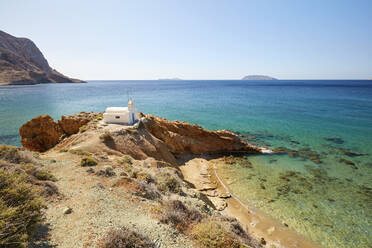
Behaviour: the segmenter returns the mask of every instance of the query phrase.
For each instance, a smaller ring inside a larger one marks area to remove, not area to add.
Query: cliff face
[[[51,83],[62,83],[83,82],[83,81],[67,77],[55,70],[51,68],[41,52],[33,42],[26,38],[18,38],[1,31],[0,32],[0,85],[19,84],[28,84]]]

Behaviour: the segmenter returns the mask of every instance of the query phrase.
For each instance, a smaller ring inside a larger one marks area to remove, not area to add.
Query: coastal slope
[[[83,81],[65,76],[49,66],[48,62],[32,40],[25,38],[18,38],[11,35],[0,30],[0,85],[28,85],[44,83],[79,83]]]

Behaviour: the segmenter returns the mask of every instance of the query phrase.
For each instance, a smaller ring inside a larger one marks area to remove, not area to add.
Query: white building
[[[128,103],[128,107],[108,107],[103,115],[103,119],[105,123],[122,124],[129,125],[133,125],[138,119],[138,114],[136,109],[135,108],[133,100],[129,100]]]

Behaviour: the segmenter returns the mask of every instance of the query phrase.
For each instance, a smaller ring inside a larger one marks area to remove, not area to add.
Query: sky
[[[39,0],[0,0],[0,29],[17,37],[27,37],[34,41],[53,68],[69,76],[86,80],[133,80],[166,78],[199,79],[239,79],[246,75],[267,75],[282,79],[363,79],[372,78],[372,0],[210,0],[104,0],[67,0],[61,1]]]

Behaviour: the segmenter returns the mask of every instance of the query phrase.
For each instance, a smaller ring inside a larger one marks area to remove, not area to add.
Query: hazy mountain
[[[261,75],[249,75],[244,77],[243,76],[242,80],[279,80],[277,79],[269,76]]]

